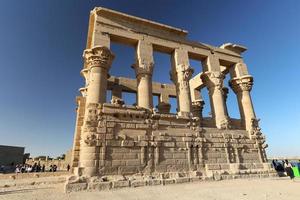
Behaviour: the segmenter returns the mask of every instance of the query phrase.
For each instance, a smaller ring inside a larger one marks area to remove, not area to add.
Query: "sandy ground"
[[[127,188],[115,190],[98,192],[81,192],[65,194],[63,192],[63,184],[40,185],[20,186],[16,187],[0,188],[0,200],[52,200],[56,199],[63,200],[97,200],[101,199],[118,200],[146,200],[150,199],[161,200],[170,199],[174,200],[178,199],[183,200],[199,199],[204,200],[267,200],[271,199],[282,200],[295,200],[300,199],[300,179],[293,181],[286,178],[274,178],[270,179],[246,179],[206,182],[198,182],[161,186],[153,186],[134,188]]]

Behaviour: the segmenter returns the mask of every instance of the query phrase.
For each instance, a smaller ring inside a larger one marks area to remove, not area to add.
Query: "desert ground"
[[[5,180],[0,180],[0,200],[52,200],[56,199],[63,200],[97,200],[101,199],[118,200],[146,200],[150,199],[161,200],[170,199],[174,200],[178,199],[183,200],[197,199],[206,200],[266,200],[270,199],[283,200],[293,200],[300,199],[300,179],[293,181],[286,178],[245,179],[215,181],[195,182],[162,186],[150,186],[134,188],[126,188],[115,190],[95,192],[77,192],[65,194],[63,191],[62,179],[47,177],[49,178],[43,178],[47,183],[39,183],[35,181],[28,184],[30,179],[22,180],[18,180],[18,184],[14,185],[9,185],[12,181],[5,182]]]

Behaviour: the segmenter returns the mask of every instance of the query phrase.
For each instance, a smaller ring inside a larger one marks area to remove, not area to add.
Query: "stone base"
[[[138,175],[124,176],[114,175],[110,176],[94,177],[87,178],[76,176],[72,176],[68,178],[65,184],[64,191],[67,193],[72,192],[76,192],[85,190],[90,191],[102,191],[127,187],[140,187],[145,186],[164,185],[184,183],[200,181],[215,181],[235,179],[265,178],[278,176],[276,172],[272,170],[266,171],[268,170],[260,170],[252,171],[252,172],[240,170],[233,174],[220,170],[212,171],[204,175],[199,175],[199,173],[190,173],[190,175],[186,174],[182,178],[182,173],[167,173],[159,174],[155,176],[144,176]]]

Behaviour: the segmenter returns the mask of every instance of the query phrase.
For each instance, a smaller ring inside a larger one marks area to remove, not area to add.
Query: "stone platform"
[[[70,178],[66,187],[66,191],[89,189],[92,187],[108,188],[119,187],[114,184],[124,184],[126,187],[138,185],[165,184],[170,183],[187,182],[195,180],[218,179],[224,179],[242,177],[261,177],[277,175],[272,170],[270,164],[266,162],[266,158],[264,150],[260,147],[264,145],[264,137],[260,134],[250,137],[248,132],[244,130],[232,129],[222,130],[210,127],[202,127],[198,117],[180,117],[174,114],[161,114],[152,112],[146,109],[131,106],[107,104],[90,104],[87,108],[87,119],[81,139],[85,144],[89,152],[94,152],[95,161],[83,160],[87,163],[89,162],[97,166],[97,171],[98,177],[84,177],[86,168],[75,167],[75,175]],[[115,178],[120,179],[125,182],[113,181]],[[138,177],[136,183],[133,177]],[[111,180],[107,178],[109,176]]]

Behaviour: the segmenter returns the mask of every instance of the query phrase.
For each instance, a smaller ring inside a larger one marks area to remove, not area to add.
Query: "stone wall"
[[[232,164],[237,164],[238,170],[265,170],[262,163],[266,161],[265,152],[260,150],[259,145],[264,144],[264,138],[258,135],[256,139],[250,138],[248,132],[244,130],[222,130],[215,128],[201,127],[196,118],[191,119],[170,114],[154,114],[144,109],[139,109],[132,106],[118,106],[110,104],[90,104],[88,108],[89,117],[88,125],[83,129],[87,132],[83,136],[86,143],[96,149],[96,156],[99,157],[98,166],[98,173],[101,175],[124,175],[141,173],[146,174],[170,172],[187,173],[194,171],[204,174],[209,170],[231,173]]]
[[[0,166],[2,165],[7,166],[11,165],[13,163],[14,165],[18,164],[22,164],[24,161],[24,152],[25,148],[24,147],[8,146],[0,145]]]

